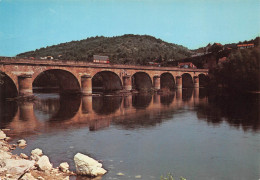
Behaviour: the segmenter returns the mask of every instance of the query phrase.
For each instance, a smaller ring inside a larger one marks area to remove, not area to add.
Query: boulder
[[[76,168],[76,173],[80,175],[85,175],[97,177],[96,176],[104,175],[107,171],[106,170],[102,168],[102,164],[92,158],[80,153],[78,153],[74,156],[74,160]]]
[[[0,131],[0,140],[4,140],[6,138],[6,134],[1,130]]]
[[[66,172],[64,173],[69,172],[69,164],[66,162],[64,162],[60,164],[59,167],[60,171],[64,172]]]
[[[44,171],[49,170],[51,170],[53,166],[52,165],[49,160],[49,158],[45,155],[41,157],[40,157],[37,163],[36,164],[36,165],[39,169],[40,170]]]
[[[42,150],[37,148],[31,151],[31,159],[37,161],[38,161],[43,154]]]
[[[0,150],[0,160],[10,159],[12,157],[11,154],[11,153],[3,151],[4,150]]]
[[[23,147],[27,145],[25,140],[23,139],[19,140],[18,139],[17,143],[19,147]]]
[[[6,173],[11,174],[12,174],[13,178],[18,178],[27,171],[28,171],[34,167],[34,163],[36,162],[32,161],[21,159],[18,160],[14,159],[7,159],[3,161],[4,165],[5,170],[6,168]]]

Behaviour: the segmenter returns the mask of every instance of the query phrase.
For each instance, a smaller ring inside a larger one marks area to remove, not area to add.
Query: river
[[[189,180],[225,180],[250,179],[255,180],[260,178],[260,127],[259,112],[260,106],[259,95],[252,95],[235,97],[210,95],[205,89],[186,89],[178,91],[170,95],[160,95],[138,94],[121,97],[122,96],[69,96],[65,97],[55,93],[35,93],[38,99],[34,102],[25,102],[1,101],[0,128],[9,129],[8,135],[12,137],[13,144],[19,139],[24,138],[28,145],[25,149],[16,148],[13,152],[18,154],[22,152],[28,155],[32,149],[39,148],[48,156],[55,167],[65,161],[69,163],[71,170],[75,170],[73,158],[78,151],[101,161],[108,172],[102,179],[134,179],[141,176],[141,179],[160,179],[160,176],[170,173],[177,179],[183,177]],[[118,176],[117,173],[123,173],[123,176]],[[79,177],[76,179],[85,179]]]

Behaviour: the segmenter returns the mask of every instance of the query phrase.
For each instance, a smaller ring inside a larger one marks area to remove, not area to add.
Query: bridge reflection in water
[[[12,135],[31,134],[40,133],[85,126],[88,126],[90,131],[94,131],[108,127],[112,124],[125,129],[150,127],[172,118],[175,114],[180,113],[187,108],[190,110],[197,112],[198,119],[205,120],[210,124],[215,125],[225,121],[237,128],[241,127],[245,130],[252,130],[257,131],[260,129],[260,125],[257,114],[253,114],[257,111],[258,105],[251,108],[242,108],[237,101],[237,106],[222,106],[227,103],[224,99],[216,104],[216,99],[212,100],[206,95],[206,89],[192,88],[190,89],[178,89],[173,94],[163,95],[156,94],[152,95],[146,94],[139,94],[124,96],[82,96],[65,97],[53,94],[35,94],[40,98],[35,102],[30,102],[18,103],[5,101],[1,102],[1,128],[5,128],[12,129]],[[252,114],[248,117],[239,117],[240,121],[235,120],[242,110],[242,114]],[[226,113],[227,107],[232,108]]]

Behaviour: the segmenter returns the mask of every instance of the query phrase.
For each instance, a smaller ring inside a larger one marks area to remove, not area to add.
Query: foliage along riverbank
[[[230,53],[225,62],[219,63],[217,67],[213,69],[209,72],[211,86],[216,87],[222,87],[228,91],[226,92],[233,93],[260,92],[260,46],[259,46],[249,49],[240,49],[234,50]]]

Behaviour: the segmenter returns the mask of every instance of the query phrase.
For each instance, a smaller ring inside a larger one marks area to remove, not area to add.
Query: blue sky
[[[85,39],[92,36],[116,36],[126,34],[152,35],[165,41],[178,44],[194,49],[214,42],[227,43],[235,42],[252,39],[260,35],[260,0],[0,0],[0,56],[14,56],[19,53],[69,41]]]

